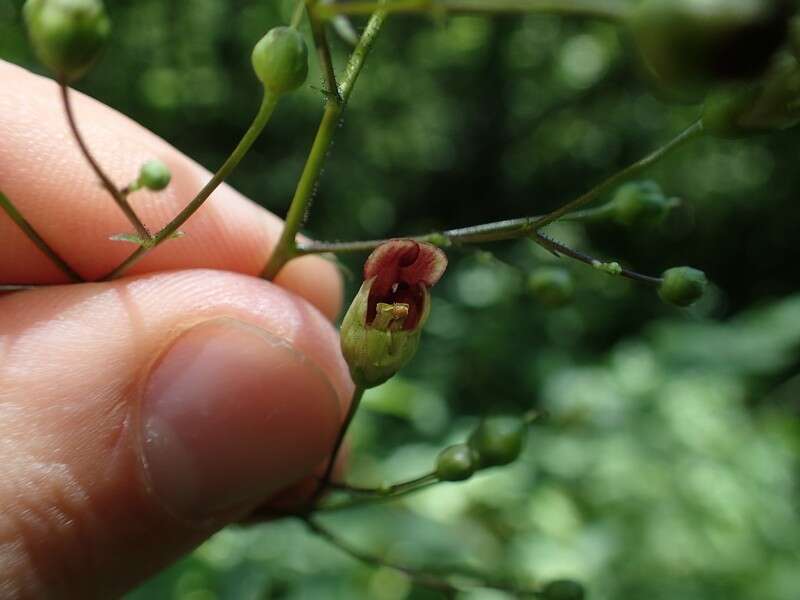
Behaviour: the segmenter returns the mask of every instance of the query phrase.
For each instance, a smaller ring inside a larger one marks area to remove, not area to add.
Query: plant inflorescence
[[[684,308],[700,300],[709,283],[704,272],[685,266],[667,268],[659,277],[642,274],[613,260],[597,259],[544,233],[547,226],[566,219],[588,223],[610,220],[628,227],[645,227],[661,221],[679,203],[643,174],[670,153],[705,135],[734,138],[788,128],[800,122],[800,41],[793,3],[788,0],[649,0],[633,3],[609,0],[407,0],[326,2],[298,0],[292,22],[270,29],[253,48],[252,65],[263,92],[259,110],[237,146],[204,187],[159,231],[150,231],[128,199],[139,190],[161,191],[169,186],[171,177],[168,167],[156,159],[144,163],[137,178],[120,187],[109,178],[83,138],[71,102],[71,86],[99,59],[104,46],[112,39],[111,24],[101,0],[27,0],[23,11],[31,43],[38,57],[57,79],[67,122],[88,166],[130,223],[132,232],[108,232],[113,239],[135,244],[129,256],[101,279],[110,280],[123,276],[137,261],[163,244],[179,244],[180,229],[239,164],[268,123],[278,103],[306,83],[310,51],[301,29],[307,25],[323,78],[323,115],[287,212],[282,234],[261,274],[270,281],[292,260],[309,254],[371,253],[364,269],[364,282],[342,323],[342,350],[357,388],[327,464],[309,501],[300,509],[276,516],[301,519],[310,530],[361,561],[398,570],[420,585],[451,596],[469,585],[495,588],[521,596],[557,600],[579,600],[586,594],[579,583],[565,579],[525,586],[480,574],[457,578],[396,564],[350,545],[320,522],[319,514],[390,500],[440,483],[465,481],[481,470],[508,465],[520,456],[529,427],[540,420],[540,414],[489,416],[463,442],[443,448],[429,471],[409,480],[370,489],[334,479],[334,465],[365,390],[388,381],[414,356],[430,313],[431,289],[445,273],[448,251],[514,239],[527,239],[557,256],[575,260],[614,277],[624,277],[653,288],[665,303]],[[299,237],[336,131],[366,60],[387,19],[396,15],[420,15],[441,18],[462,14],[494,15],[540,13],[609,21],[628,31],[649,82],[679,101],[690,99],[703,102],[702,112],[678,136],[549,213],[391,239],[329,242]],[[547,307],[558,307],[572,302],[577,284],[566,269],[545,266],[529,274],[527,284],[534,298]],[[0,190],[0,207],[73,283],[84,279],[61,257]],[[355,45],[344,70],[336,72],[327,36],[337,34]],[[28,289],[26,282],[1,286],[6,291]],[[360,32],[350,19],[368,18]]]

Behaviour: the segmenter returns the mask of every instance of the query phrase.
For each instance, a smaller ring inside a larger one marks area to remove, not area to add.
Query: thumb
[[[118,595],[186,552],[226,523],[241,518],[278,491],[308,476],[330,451],[351,384],[339,352],[335,331],[311,305],[268,283],[240,275],[207,271],[185,271],[111,283],[49,288],[0,298],[0,535],[0,598],[106,598]]]

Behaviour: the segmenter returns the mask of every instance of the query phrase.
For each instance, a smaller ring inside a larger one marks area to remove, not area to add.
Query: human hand
[[[183,229],[187,237],[156,249],[132,269],[129,278],[107,283],[58,286],[0,296],[0,584],[1,598],[107,598],[119,595],[191,549],[225,524],[242,518],[275,493],[309,476],[329,452],[352,387],[330,320],[340,309],[341,283],[333,265],[312,256],[291,262],[273,284],[248,276],[259,272],[280,233],[279,220],[223,185]],[[132,251],[130,245],[108,241],[108,232],[126,232],[131,226],[94,178],[70,137],[54,84],[0,60],[0,186],[56,250],[87,280],[102,276]],[[158,196],[141,192],[134,198],[137,211],[154,230],[169,220],[210,175],[149,132],[110,109],[76,93],[75,104],[83,134],[103,166],[117,182],[131,181],[144,161],[157,157],[171,167],[172,185]],[[0,214],[0,283],[59,283],[65,278],[8,218]]]

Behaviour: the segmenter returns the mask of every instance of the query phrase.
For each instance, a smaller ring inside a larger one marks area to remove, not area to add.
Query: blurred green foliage
[[[593,600],[794,600],[800,588],[800,522],[798,518],[800,305],[796,242],[800,216],[796,131],[738,141],[700,140],[677,152],[648,174],[683,205],[658,226],[629,229],[615,223],[552,226],[556,238],[655,275],[679,263],[704,269],[717,286],[699,305],[685,312],[661,304],[654,291],[563,260],[576,279],[576,301],[569,307],[551,310],[533,300],[526,284],[532,269],[558,261],[525,240],[450,253],[451,269],[435,291],[433,310],[421,352],[402,377],[370,392],[354,429],[351,480],[374,485],[430,470],[439,448],[463,440],[482,414],[547,409],[551,418],[533,430],[522,459],[510,468],[486,471],[467,483],[442,485],[393,505],[337,513],[325,520],[354,543],[408,564],[443,568],[456,564],[524,582],[571,576],[587,583]],[[316,238],[341,240],[415,233],[540,213],[565,201],[667,140],[699,116],[699,106],[667,104],[644,83],[629,39],[612,25],[532,16],[496,18],[391,18],[365,70],[331,154],[307,228]],[[252,46],[269,27],[289,21],[291,2],[137,0],[108,2],[115,29],[108,54],[78,87],[146,125],[211,169],[221,162],[257,109],[261,91],[248,63]],[[392,571],[366,568],[307,534],[296,522],[224,530],[182,562],[130,595],[130,599],[422,599],[432,597]],[[311,84],[281,103],[265,134],[230,183],[278,214],[286,209],[323,107],[319,72],[312,63]],[[0,4],[0,57],[40,71],[24,38],[16,1]],[[491,600],[507,596],[478,589],[462,598]],[[334,41],[337,64],[341,65],[347,45]],[[358,274],[361,256],[345,261]]]

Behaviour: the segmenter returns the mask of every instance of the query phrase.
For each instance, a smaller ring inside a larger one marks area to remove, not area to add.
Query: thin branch
[[[344,421],[339,430],[331,452],[324,472],[318,483],[315,491],[309,501],[309,506],[312,510],[319,499],[326,489],[333,473],[338,456],[340,452],[346,435],[358,409],[365,390],[362,386],[356,386]]]
[[[597,214],[593,211],[575,212],[612,189],[633,178],[662,159],[667,155],[703,133],[702,123],[697,121],[670,141],[650,154],[608,178],[578,198],[545,215],[506,220],[469,227],[448,230],[415,236],[406,236],[402,238],[426,242],[443,247],[459,245],[501,241],[529,237],[542,228],[558,220],[569,218],[589,218]],[[349,242],[321,242],[315,241],[299,243],[296,251],[298,255],[326,253],[346,253],[370,251],[389,240],[383,239]]]
[[[537,13],[551,14],[574,17],[583,17],[614,21],[620,21],[628,15],[630,7],[619,1],[605,0],[495,0],[482,2],[474,0],[397,0],[386,4],[385,9],[388,13],[425,14],[436,16],[467,14],[514,14]],[[338,15],[369,15],[377,9],[379,3],[368,1],[355,1],[321,5],[314,8],[318,16],[324,18],[331,18]]]
[[[120,276],[153,249],[174,235],[178,230],[203,204],[207,199],[224,181],[242,160],[261,133],[268,122],[279,100],[279,95],[270,93],[265,87],[263,98],[258,113],[237,146],[219,169],[208,182],[177,216],[152,238],[149,243],[140,246],[124,261],[105,276],[103,280],[115,279]]]
[[[342,99],[340,95],[331,53],[324,24],[313,12],[313,6],[311,0],[307,0],[307,10],[312,33],[319,60],[320,66],[324,76],[326,84],[326,94],[328,101],[332,102],[341,103]]]
[[[72,106],[69,87],[63,81],[60,85],[62,102],[70,129],[84,157],[104,187],[112,197],[116,204],[135,228],[141,238],[147,240],[151,239],[150,233],[129,203],[126,196],[111,180],[93,156],[79,130]]]
[[[289,261],[298,256],[296,238],[304,222],[334,136],[342,115],[367,56],[372,47],[385,19],[384,13],[378,11],[370,20],[347,64],[339,90],[340,102],[329,95],[324,112],[313,144],[297,186],[287,214],[281,236],[269,260],[261,274],[264,279],[272,280]]]
[[[377,487],[367,487],[354,485],[344,482],[328,482],[328,487],[338,490],[355,494],[376,497],[381,497],[392,496],[400,492],[426,484],[430,483],[437,478],[435,473],[431,472],[420,476],[400,482],[394,484]]]
[[[295,29],[298,29],[302,21],[303,14],[305,14],[305,10],[306,6],[305,0],[296,0],[295,8],[293,12],[291,21],[290,26]]]
[[[503,581],[499,581],[485,575],[468,569],[454,568],[450,576],[462,576],[466,579],[462,585],[457,585],[449,580],[447,576],[441,576],[435,573],[399,564],[388,560],[382,557],[357,548],[314,519],[306,518],[305,522],[310,531],[351,557],[369,566],[392,569],[407,576],[411,582],[419,586],[443,593],[448,598],[455,598],[459,593],[471,588],[480,588],[497,590],[513,594],[519,598],[526,598],[541,596],[540,590],[523,589]]]
[[[356,548],[322,525],[314,519],[306,519],[305,523],[312,532],[329,543],[358,561],[379,568],[389,568],[404,574],[414,583],[423,587],[445,593],[448,598],[457,596],[460,589],[445,579],[413,568],[389,562],[383,558],[369,553]]]
[[[558,256],[563,255],[584,263],[595,268],[601,268],[605,265],[614,264],[599,260],[589,255],[573,249],[549,237],[537,232],[532,238],[536,243],[551,251]],[[663,280],[659,277],[648,276],[620,266],[618,271],[612,272],[612,269],[604,269],[611,274],[615,274],[642,283],[653,286],[659,286]]]
[[[82,277],[48,244],[29,222],[24,217],[8,197],[7,197],[0,191],[0,206],[12,220],[36,246],[45,255],[73,282],[80,282],[84,281]]]
[[[322,512],[326,513],[386,503],[397,499],[429,488],[438,484],[443,483],[436,475],[431,474],[417,480],[413,485],[396,489],[392,493],[373,495],[320,505],[315,508],[314,512]]]
[[[682,146],[686,143],[700,136],[703,132],[702,120],[698,120],[666,144],[650,154],[608,178],[585,194],[578,198],[549,213],[534,223],[533,232],[585,206],[615,187],[632,178],[659,161],[672,151]]]

